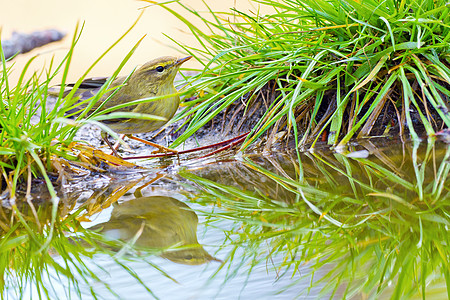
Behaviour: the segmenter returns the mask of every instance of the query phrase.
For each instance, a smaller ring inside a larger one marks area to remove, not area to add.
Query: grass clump
[[[43,178],[49,190],[53,202],[57,204],[58,200],[54,186],[57,177],[60,182],[64,172],[62,166],[71,167],[66,161],[82,161],[87,170],[101,162],[112,165],[134,165],[113,157],[103,154],[95,149],[79,144],[74,139],[77,130],[84,124],[96,124],[104,131],[117,138],[117,134],[99,121],[124,117],[133,117],[126,113],[114,112],[121,107],[114,107],[104,111],[97,110],[91,113],[90,110],[105,93],[113,91],[110,85],[139,45],[140,41],[135,44],[118,65],[117,69],[106,82],[95,96],[81,102],[75,93],[87,75],[98,62],[129,33],[143,14],[143,11],[136,21],[98,58],[91,64],[76,83],[70,85],[66,82],[74,50],[82,31],[77,24],[71,45],[65,56],[60,62],[56,62],[52,59],[47,67],[40,72],[36,72],[27,80],[26,74],[31,63],[36,57],[31,58],[22,70],[16,86],[12,87],[9,82],[9,75],[14,65],[8,67],[3,52],[0,52],[1,63],[0,80],[0,125],[1,129],[0,150],[0,178],[4,199],[10,200],[13,206],[19,185],[25,186],[30,185],[32,179]],[[51,87],[51,83],[58,73],[62,73],[62,77],[59,87]],[[71,86],[70,93],[65,93],[65,86]],[[49,174],[54,174],[55,178],[50,179]]]
[[[199,74],[192,79],[193,88],[200,93],[196,101],[185,102],[186,108],[179,118],[188,117],[190,121],[185,133],[173,143],[179,145],[222,111],[237,104],[243,119],[250,114],[252,106],[260,105],[263,113],[252,125],[252,132],[242,147],[243,150],[264,134],[270,135],[285,128],[292,133],[297,146],[316,143],[320,138],[333,145],[344,145],[352,138],[374,135],[396,135],[418,139],[423,132],[430,134],[449,125],[448,104],[450,77],[449,53],[450,23],[448,2],[442,0],[408,1],[386,0],[341,1],[253,0],[252,4],[270,7],[274,13],[263,15],[234,10],[227,12],[216,12],[207,6],[205,14],[192,9],[179,0],[159,4],[184,22],[196,38],[200,46],[178,45],[204,65]],[[174,9],[175,4],[182,9],[181,13]],[[195,26],[198,22],[202,23],[202,28]]]

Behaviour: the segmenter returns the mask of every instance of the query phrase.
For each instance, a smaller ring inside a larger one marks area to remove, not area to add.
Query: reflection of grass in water
[[[1,270],[0,291],[5,298],[7,294],[17,299],[21,299],[31,292],[35,297],[53,299],[61,296],[54,288],[52,283],[57,282],[59,292],[63,291],[68,295],[79,295],[88,290],[93,297],[97,297],[96,292],[102,287],[109,291],[111,296],[117,296],[114,290],[103,277],[108,274],[96,260],[100,257],[107,257],[109,261],[122,268],[130,277],[134,279],[152,295],[156,297],[137,273],[133,271],[132,263],[137,262],[148,265],[152,269],[159,270],[162,275],[176,281],[148,259],[155,254],[160,254],[162,249],[146,248],[146,255],[130,256],[122,254],[133,252],[133,243],[128,241],[111,240],[101,234],[88,230],[84,230],[80,225],[78,219],[82,219],[98,211],[100,206],[104,208],[108,206],[140,181],[136,180],[126,184],[120,183],[116,188],[109,186],[108,190],[101,190],[100,195],[94,192],[84,205],[74,212],[67,214],[67,207],[61,205],[56,214],[56,221],[51,224],[53,205],[49,203],[42,203],[36,211],[31,210],[29,205],[18,200],[18,208],[9,209],[1,208],[0,215],[1,232],[2,236],[0,244],[0,264]],[[43,199],[50,195],[41,195]],[[114,251],[110,249],[120,249]]]
[[[322,293],[339,293],[349,297],[359,292],[375,298],[385,293],[391,294],[394,299],[427,293],[430,283],[445,284],[447,291],[443,287],[438,291],[441,296],[449,293],[450,286],[449,259],[450,255],[448,230],[450,211],[447,180],[449,169],[447,160],[450,155],[450,150],[437,148],[429,144],[424,150],[417,145],[406,145],[406,153],[399,155],[372,148],[374,159],[353,159],[336,153],[308,154],[302,156],[302,168],[292,168],[289,174],[278,169],[281,164],[273,159],[266,161],[267,169],[246,158],[244,166],[250,170],[247,175],[219,183],[187,172],[183,173],[184,177],[197,183],[202,189],[201,198],[207,203],[213,202],[221,207],[212,214],[210,220],[218,217],[235,220],[235,228],[226,234],[237,247],[245,249],[247,258],[255,265],[265,259],[270,263],[272,254],[283,255],[284,261],[275,266],[280,274],[295,275],[299,266],[306,265],[312,268],[311,275],[324,266],[331,268],[327,274],[310,285],[325,284]],[[292,194],[294,201],[278,198],[270,192],[276,186]],[[229,260],[237,260],[232,249]],[[266,178],[258,181],[254,178]],[[246,187],[246,191],[237,185]]]

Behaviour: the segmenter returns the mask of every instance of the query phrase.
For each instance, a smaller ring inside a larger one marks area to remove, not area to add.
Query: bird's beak
[[[178,59],[175,63],[175,65],[180,65],[192,58],[194,56],[189,56],[182,58]]]

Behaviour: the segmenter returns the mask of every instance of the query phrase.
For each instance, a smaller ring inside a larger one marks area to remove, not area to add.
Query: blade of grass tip
[[[65,84],[67,80],[70,65],[71,65],[73,54],[75,47],[81,37],[82,32],[85,24],[84,21],[79,29],[80,24],[77,21],[70,47],[67,53],[61,62],[57,67],[54,72],[53,76],[49,77],[48,83],[59,71],[64,64],[63,74],[62,75],[59,94],[55,104],[52,110],[48,114],[45,108],[46,101],[41,101],[42,105],[41,116],[42,123],[46,120],[52,120],[60,114],[64,114],[64,110],[60,109],[63,101],[63,97],[65,89]],[[46,136],[57,136],[58,126],[52,126],[46,129]],[[64,139],[66,134],[60,134],[60,139]],[[46,87],[45,95],[48,96],[48,84]]]
[[[338,14],[338,10],[336,8],[333,4],[337,5],[336,4],[331,2],[320,0],[316,0],[312,1],[305,1],[304,3],[308,6],[308,10],[312,10],[314,12],[318,15],[317,19],[321,20],[322,21],[324,19],[332,22],[338,25],[344,24],[346,23],[346,19],[341,18]]]
[[[3,50],[1,40],[2,29],[0,26],[0,56],[2,64],[2,74],[3,72],[2,81],[4,82],[5,86],[6,97],[9,99],[11,97],[10,93],[8,75],[8,69],[6,65],[6,61]],[[2,107],[3,109],[3,104]]]
[[[204,0],[202,2],[208,10],[209,15],[213,17],[214,21],[209,21],[209,20],[201,16],[198,10],[195,10],[185,5],[181,1],[177,3],[190,14],[195,16],[202,21],[205,26],[209,29],[210,34],[208,34],[203,30],[200,31],[205,34],[205,37],[209,35],[216,36],[217,32],[214,28],[220,30],[219,36],[223,34],[223,40],[228,40],[233,38],[229,34],[230,29],[222,25],[220,19],[224,20],[224,18],[218,18],[218,12],[213,11],[207,4]],[[205,39],[205,41],[211,43],[212,39]],[[230,14],[227,12],[223,12],[220,14],[226,15]],[[216,43],[220,41],[215,40]],[[194,26],[197,27],[199,26]]]
[[[142,11],[132,25],[110,46],[96,59],[80,78],[74,85],[70,93],[65,97],[68,99],[72,99],[77,89],[81,84],[84,79],[87,75],[101,59],[115,47],[136,25],[146,10],[142,10]],[[125,60],[119,66],[123,66],[140,43],[145,36],[143,36],[134,46],[131,51],[127,55]],[[110,79],[117,76],[121,69],[118,69]],[[103,88],[108,88],[106,87],[110,86],[105,84]]]
[[[184,23],[194,35],[197,41],[201,44],[204,49],[208,50],[209,48],[204,43],[202,39],[209,41],[211,40],[210,37],[201,30],[180,14],[175,11],[167,6],[166,4],[174,3],[175,2],[187,10],[189,10],[181,4],[178,0],[176,1],[170,1],[158,3],[158,2],[150,0],[142,0],[140,1],[147,2],[153,5],[157,5],[163,8],[176,17],[176,18]],[[202,19],[205,23],[207,21],[203,19]],[[210,52],[211,56],[213,56],[212,52]]]
[[[210,6],[207,4],[205,0],[202,0],[202,3],[206,6],[208,10],[210,15],[212,15],[217,25],[218,26],[222,27],[222,24],[216,12],[212,10]],[[228,31],[223,31],[223,32],[226,36],[228,39],[233,38],[233,37],[229,35]],[[209,25],[208,27],[212,33],[213,31]]]
[[[75,46],[79,40],[81,36],[81,34],[84,28],[85,22],[82,23],[81,29],[79,29],[79,22],[77,22],[75,28],[72,40],[71,45],[68,52],[63,60],[64,61],[66,62],[62,76],[61,85],[61,89],[59,94],[57,103],[56,103],[55,107],[59,107],[60,99],[64,98],[63,97],[65,85],[69,70],[69,67],[71,63]]]
[[[98,92],[92,99],[89,104],[77,118],[78,119],[85,117],[85,115],[89,113],[93,107],[105,92],[107,92],[110,85],[115,79],[118,75],[120,71],[132,55],[139,45],[145,36],[139,40],[127,54],[126,56],[119,65],[119,66],[113,74],[105,83]],[[126,77],[124,84],[114,88],[113,87],[114,91],[89,115],[89,117],[94,116],[99,112],[105,113],[102,108],[120,89],[120,88],[124,86],[133,73],[135,69]]]
[[[176,51],[179,51],[179,48],[175,47],[177,46],[181,48],[184,50],[184,54],[187,56],[191,56],[194,58],[203,65],[205,65],[205,64],[201,58],[199,58],[199,54],[200,50],[199,50],[194,47],[190,47],[186,45],[172,37],[167,34],[163,33],[163,35],[175,44],[176,46],[168,46],[172,49]],[[196,53],[194,53],[194,51],[199,51]],[[180,74],[183,76],[184,78],[184,74]]]
[[[20,95],[22,83],[26,74],[27,71],[30,65],[38,56],[39,55],[35,55],[27,61],[27,62],[23,68],[20,76],[16,86],[15,93],[13,97],[13,107],[17,107],[17,105],[16,101],[21,98]]]

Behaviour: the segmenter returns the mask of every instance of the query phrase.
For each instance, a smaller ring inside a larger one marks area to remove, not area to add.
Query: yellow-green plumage
[[[185,58],[179,59],[169,56],[165,56],[151,60],[135,71],[125,83],[126,77],[117,77],[111,84],[109,88],[113,88],[124,84],[100,109],[102,110],[132,101],[145,98],[168,95],[177,93],[173,83],[176,74],[181,64],[191,58],[190,56]],[[114,131],[120,134],[130,134],[150,132],[159,128],[165,124],[172,118],[179,106],[180,100],[179,95],[173,95],[153,101],[123,108],[117,111],[124,112],[133,112],[153,115],[165,118],[165,121],[160,121],[144,119],[116,119],[103,122]],[[75,94],[83,99],[91,97],[99,90],[102,84],[106,82],[106,78],[85,80]],[[94,106],[92,111],[101,105],[114,91],[114,89],[104,94]],[[83,107],[78,106],[77,110]],[[88,86],[88,89],[82,87]]]
[[[120,203],[115,203],[110,220],[106,222],[96,225],[90,228],[92,230],[98,230],[107,237],[113,239],[118,239],[127,242],[135,239],[134,245],[142,248],[166,250],[168,248],[172,248],[167,251],[163,251],[161,256],[177,263],[192,265],[196,265],[206,263],[212,261],[221,261],[209,254],[199,243],[197,239],[197,233],[198,217],[186,204],[176,199],[165,196],[151,196],[149,197],[141,197]]]

